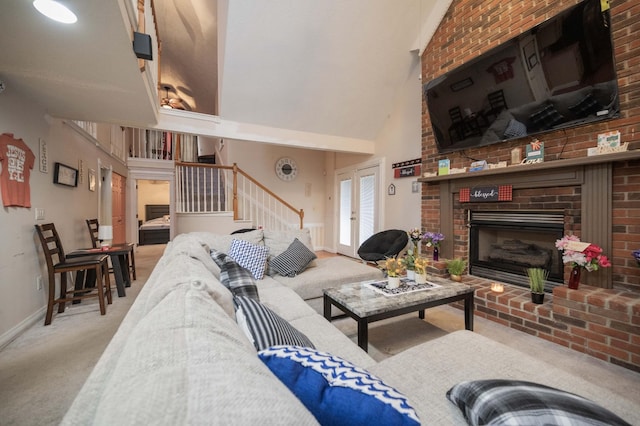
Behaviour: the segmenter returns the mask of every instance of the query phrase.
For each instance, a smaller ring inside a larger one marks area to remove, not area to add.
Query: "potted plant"
[[[426,283],[427,269],[429,262],[427,258],[420,256],[415,259],[414,263],[415,271],[415,280],[416,284],[422,284]]]
[[[405,273],[406,269],[404,259],[392,258],[387,258],[385,264],[385,268],[386,270],[388,283],[387,284],[387,288],[396,288],[400,286],[400,277]]]
[[[548,271],[542,268],[529,268],[526,270],[529,281],[531,293],[531,298],[533,303],[538,304],[542,304],[544,301],[544,294],[545,282],[548,276]]]
[[[450,279],[456,281],[461,281],[462,277],[461,276],[465,270],[467,265],[465,260],[461,258],[453,258],[455,259],[448,260],[446,264],[448,271],[450,275]]]

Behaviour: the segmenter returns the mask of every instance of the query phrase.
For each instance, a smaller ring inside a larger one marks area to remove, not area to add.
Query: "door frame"
[[[171,219],[170,234],[170,240],[172,240],[176,234],[177,222],[177,218],[175,212],[175,170],[173,166],[173,161],[170,168],[165,167],[151,168],[137,167],[129,169],[127,181],[127,230],[128,240],[139,244],[138,221],[137,215],[138,203],[137,180],[154,180],[169,181],[170,201],[170,215]]]
[[[385,204],[386,198],[384,197],[385,177],[385,166],[386,162],[384,158],[375,158],[375,159],[334,170],[334,186],[333,191],[334,209],[333,222],[335,225],[333,229],[334,252],[338,253],[340,224],[340,203],[339,196],[340,192],[339,175],[349,173],[355,178],[358,171],[373,167],[378,167],[378,193],[376,194],[378,198],[377,221],[377,229],[373,232],[378,232],[384,228],[385,218]],[[358,258],[357,253],[358,247],[354,247],[353,257]]]

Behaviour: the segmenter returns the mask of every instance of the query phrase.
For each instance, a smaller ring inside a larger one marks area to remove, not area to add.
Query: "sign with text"
[[[392,165],[394,173],[394,178],[410,177],[415,176],[421,176],[421,159],[415,159],[413,160],[405,161],[400,163],[396,163]]]
[[[489,202],[512,201],[512,185],[485,185],[483,186],[478,186],[471,188],[463,188],[459,190],[460,202],[474,202],[478,203],[485,202]]]

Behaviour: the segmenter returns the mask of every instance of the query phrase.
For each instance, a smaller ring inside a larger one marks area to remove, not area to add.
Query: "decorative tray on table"
[[[377,292],[386,296],[395,296],[420,291],[428,290],[440,287],[440,285],[428,281],[422,284],[417,284],[409,278],[404,277],[400,279],[401,283],[399,287],[391,289],[387,288],[388,280],[383,280],[366,283],[365,286]]]

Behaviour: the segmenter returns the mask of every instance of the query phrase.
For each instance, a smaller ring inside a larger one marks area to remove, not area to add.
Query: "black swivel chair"
[[[401,230],[391,229],[374,234],[361,244],[358,250],[358,254],[364,261],[373,263],[379,267],[378,262],[386,260],[388,258],[394,258],[408,245],[408,236],[406,231]]]

